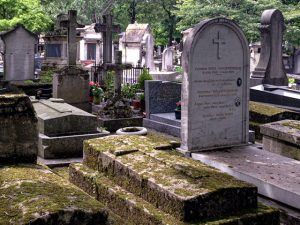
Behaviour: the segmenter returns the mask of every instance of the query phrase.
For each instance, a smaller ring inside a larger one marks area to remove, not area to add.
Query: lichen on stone
[[[81,212],[82,220],[82,224],[86,224],[84,218],[87,214],[92,221],[93,216],[102,217],[104,223],[107,216],[106,212],[101,204],[90,197],[64,179],[56,175],[50,171],[40,166],[27,164],[28,165],[20,165],[0,167],[0,224],[30,224],[39,221],[39,224],[47,224],[47,221],[53,221],[60,222],[63,224],[69,224],[71,219],[76,213]],[[52,219],[51,215],[55,215]],[[64,216],[64,214],[69,216]]]

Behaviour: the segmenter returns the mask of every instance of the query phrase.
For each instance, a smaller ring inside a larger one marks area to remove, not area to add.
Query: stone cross
[[[75,10],[69,10],[68,13],[68,18],[67,20],[63,20],[60,22],[60,26],[68,29],[68,66],[76,66],[77,52],[77,45],[76,36],[77,38],[76,32],[76,28],[81,27],[81,28],[84,27],[84,26],[77,23],[77,11]]]
[[[213,39],[213,44],[217,44],[218,45],[217,50],[217,58],[220,59],[221,59],[221,54],[220,49],[222,44],[223,45],[227,43],[220,37],[220,32],[218,32],[217,39]]]
[[[255,69],[252,73],[251,78],[258,78],[262,79],[262,83],[265,84],[280,86],[288,86],[288,81],[284,67],[282,55],[282,47],[283,33],[285,29],[284,20],[282,13],[276,9],[271,9],[269,10],[265,10],[262,15],[261,20],[260,30],[261,34],[261,52],[259,61]]]
[[[120,25],[117,25],[113,24],[113,16],[110,14],[108,14],[103,16],[103,23],[97,23],[94,28],[96,32],[101,32],[103,35],[103,63],[112,63],[112,38],[113,32],[120,32]]]

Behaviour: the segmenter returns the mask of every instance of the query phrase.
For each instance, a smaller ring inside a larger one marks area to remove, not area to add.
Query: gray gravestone
[[[173,71],[174,66],[173,65],[174,51],[173,47],[169,47],[165,49],[162,54],[162,71]]]
[[[181,84],[179,83],[173,82],[169,82],[157,80],[151,80],[149,81],[145,81],[145,95],[146,111],[146,115],[149,119],[151,114],[161,113],[165,113],[174,112],[176,105],[177,102],[180,101],[181,91]]]
[[[20,81],[25,80],[34,79],[34,67],[35,49],[38,43],[38,36],[25,28],[21,24],[12,30],[6,32],[0,33],[1,38],[4,43],[4,79],[8,81]]]
[[[288,80],[284,68],[282,56],[282,45],[283,33],[285,29],[284,20],[282,13],[278,10],[274,9],[266,10],[262,13],[260,29],[261,33],[261,52],[259,61],[255,69],[252,74],[251,78],[262,79],[262,84],[269,84],[279,86],[288,86]]]
[[[182,144],[179,150],[188,151],[197,151],[242,145],[248,143],[248,107],[249,65],[249,52],[247,40],[239,27],[233,21],[223,18],[218,18],[214,19],[206,20],[198,24],[188,36],[185,42],[183,54],[183,58],[184,74],[182,88],[182,107],[181,134]]]

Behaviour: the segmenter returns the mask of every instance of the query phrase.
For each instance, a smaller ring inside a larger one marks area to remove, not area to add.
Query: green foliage
[[[126,84],[122,86],[121,94],[123,98],[129,99],[133,99],[135,96],[135,95],[138,90],[139,85],[138,84],[134,84],[130,85],[131,84]]]
[[[112,98],[114,94],[114,86],[115,72],[113,71],[107,71],[104,81],[104,97],[108,99]]]
[[[300,23],[300,3],[296,3],[296,1],[264,0],[213,0],[209,1],[187,0],[179,0],[177,3],[178,9],[175,13],[179,19],[177,29],[181,31],[186,29],[196,24],[202,20],[219,16],[224,16],[234,20],[242,28],[246,35],[250,43],[259,40],[260,36],[258,28],[262,12],[267,9],[275,8],[281,10],[284,15],[287,28],[285,39],[288,42],[294,45],[300,45],[300,31],[299,27]]]
[[[144,84],[145,80],[151,80],[153,79],[149,72],[146,68],[144,68],[141,74],[138,78],[138,84],[140,89],[144,90],[145,88]]]
[[[52,84],[53,76],[54,72],[55,74],[55,69],[53,68],[49,68],[49,69],[41,71],[40,76],[38,81],[28,80],[27,80],[23,82],[27,85],[42,84]]]
[[[14,27],[18,24],[23,24],[25,27],[33,32],[39,32],[48,30],[52,22],[49,16],[46,15],[41,6],[39,0],[0,0],[0,31],[7,30]]]

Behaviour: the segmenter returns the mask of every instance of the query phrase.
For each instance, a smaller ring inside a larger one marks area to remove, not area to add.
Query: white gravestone
[[[174,67],[173,65],[174,53],[175,55],[173,47],[169,47],[167,48],[163,51],[162,58],[162,71],[173,71]]]
[[[248,124],[249,74],[249,52],[247,40],[239,27],[233,21],[223,18],[218,18],[214,19],[206,20],[198,24],[188,36],[184,44],[183,57],[184,74],[182,88],[182,104],[181,135],[182,143],[180,150],[190,152],[243,145],[248,143]]]

